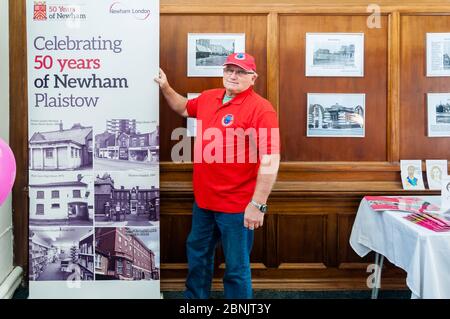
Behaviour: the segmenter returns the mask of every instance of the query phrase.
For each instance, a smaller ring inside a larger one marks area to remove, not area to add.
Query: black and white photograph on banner
[[[29,198],[30,204],[29,223],[36,226],[40,225],[45,226],[53,225],[62,226],[86,226],[93,225],[94,207],[94,183],[93,176],[91,171],[79,171],[77,172],[30,172]]]
[[[431,77],[440,76],[450,76],[450,33],[426,33],[426,48],[427,70],[427,76]]]
[[[450,137],[450,93],[427,93],[427,102],[428,124],[428,137]]]
[[[350,94],[328,93],[307,93],[307,137],[365,137],[365,94]]]
[[[30,271],[29,275],[31,281],[65,281],[94,280],[94,236],[92,227],[31,227],[29,233],[30,256],[29,265]]]
[[[92,169],[93,159],[93,127],[89,120],[76,121],[65,119],[56,119],[54,116],[53,119],[31,119],[29,125],[29,132],[30,136],[29,143],[29,169],[32,171],[51,171],[74,170],[87,170]]]
[[[188,59],[188,77],[223,77],[223,64],[229,54],[239,52],[245,52],[245,34],[209,33],[189,33],[187,41],[188,41],[187,53]]]
[[[117,227],[128,226],[159,226],[160,205],[159,200],[159,184],[158,175],[138,171],[120,172],[97,171],[94,184],[95,200],[95,226],[113,226]]]
[[[128,227],[95,227],[95,280],[124,280],[128,281],[149,280],[160,280],[159,245],[159,227],[132,228]]]
[[[364,33],[306,33],[306,76],[323,76],[360,77],[364,76]]]
[[[147,121],[141,121],[136,118],[131,118],[98,119],[95,125],[94,168],[96,171],[103,170],[123,171],[130,170],[147,170],[151,169],[156,170],[159,164],[159,127],[156,121],[151,122]]]

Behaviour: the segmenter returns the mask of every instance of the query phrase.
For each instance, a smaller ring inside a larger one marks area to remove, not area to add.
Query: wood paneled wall
[[[293,1],[273,4],[268,1],[230,1],[225,5],[217,0],[201,1],[161,0],[161,66],[166,72],[171,84],[181,95],[221,86],[221,78],[188,78],[186,70],[187,34],[191,32],[246,32],[246,50],[256,56],[259,76],[255,90],[269,99],[277,110],[281,126],[283,158],[277,183],[269,200],[270,208],[264,228],[256,231],[252,260],[254,288],[289,289],[366,289],[366,266],[374,260],[372,254],[362,259],[355,254],[348,243],[354,218],[361,198],[367,194],[438,194],[432,191],[414,192],[402,191],[399,173],[399,159],[422,159],[441,158],[450,159],[450,138],[426,138],[426,92],[450,92],[448,78],[425,78],[425,32],[450,32],[450,3],[428,1],[412,4],[408,1],[379,1],[381,12],[381,28],[367,28],[367,1]],[[185,241],[189,232],[193,199],[191,179],[192,169],[190,163],[170,163],[171,133],[174,128],[186,125],[184,120],[171,111],[161,96],[160,115],[161,149],[161,289],[183,289],[186,269]],[[11,65],[11,142],[18,158],[19,175],[14,190],[16,264],[27,267],[27,118],[25,21],[24,0],[10,1]],[[365,74],[363,78],[306,78],[304,70],[305,32],[365,32]],[[366,93],[366,138],[306,138],[306,96],[308,92]],[[383,275],[382,288],[401,288],[405,286],[405,273],[389,263]],[[220,279],[224,272],[223,255],[219,247],[216,256],[215,288],[221,288]]]
[[[359,15],[319,15],[315,14],[299,15],[283,15],[279,17],[280,45],[279,49],[280,61],[280,114],[281,140],[284,150],[282,159],[286,161],[387,161],[387,91],[388,29],[387,18],[384,14],[381,18],[381,25],[385,27],[371,29],[367,27],[367,16]],[[305,77],[305,35],[310,32],[363,32],[365,49],[364,58],[364,77]],[[307,93],[364,93],[366,102],[366,117],[365,138],[334,138],[306,137],[307,105]]]
[[[442,137],[427,137],[427,93],[443,93],[450,92],[450,79],[447,77],[426,77],[426,50],[424,49],[426,42],[426,32],[450,32],[450,16],[411,15],[413,14],[402,16],[401,21],[401,74],[400,127],[400,138],[401,142],[400,151],[401,158],[415,158],[420,159],[425,157],[430,159],[437,158],[449,158],[450,150],[450,138]]]

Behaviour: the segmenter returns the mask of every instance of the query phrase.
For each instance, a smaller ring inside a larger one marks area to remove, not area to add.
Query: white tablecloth
[[[350,238],[350,245],[359,256],[363,257],[372,250],[385,256],[389,261],[407,272],[407,285],[412,292],[412,298],[441,298],[450,299],[450,232],[440,233],[419,226],[403,218],[407,213],[391,211],[377,212],[371,210],[367,201],[363,199],[360,204]],[[435,204],[440,205],[440,196],[417,196]]]

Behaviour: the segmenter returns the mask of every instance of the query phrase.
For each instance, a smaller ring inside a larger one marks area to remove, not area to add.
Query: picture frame
[[[450,33],[426,33],[426,73],[427,77],[439,77],[450,76]]]
[[[427,97],[428,133],[428,137],[450,137],[450,93],[428,93]]]
[[[189,33],[187,40],[187,77],[223,77],[223,64],[229,54],[240,52],[245,52],[245,33]]]
[[[401,175],[402,185],[404,190],[424,190],[425,188],[422,175],[422,160],[401,160],[400,163],[401,171]]]
[[[308,77],[312,76],[319,77],[364,77],[364,33],[306,33],[305,56],[306,60],[305,67],[305,75]]]
[[[307,93],[307,137],[365,137],[365,115],[366,111],[365,104],[365,94],[343,93]]]
[[[447,160],[426,160],[426,164],[427,180],[429,189],[434,190],[441,190],[442,186],[442,179],[448,175],[448,164]]]

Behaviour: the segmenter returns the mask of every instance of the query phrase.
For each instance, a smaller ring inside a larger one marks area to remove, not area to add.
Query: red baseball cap
[[[235,65],[247,71],[255,71],[256,73],[256,65],[254,57],[249,54],[245,53],[233,53],[228,56],[224,64],[222,65]]]

